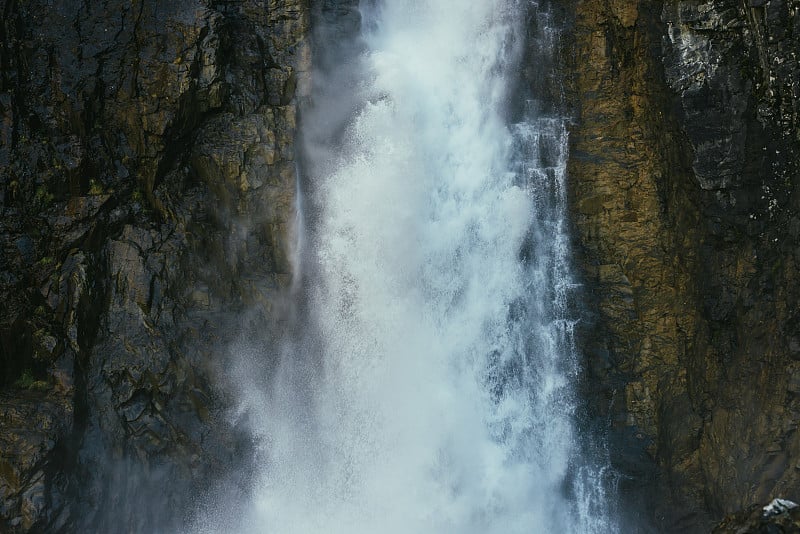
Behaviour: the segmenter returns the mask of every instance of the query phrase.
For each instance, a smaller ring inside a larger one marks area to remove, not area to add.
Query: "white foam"
[[[563,483],[579,463],[574,427],[572,383],[577,367],[571,341],[573,320],[565,314],[567,295],[572,287],[564,220],[567,135],[563,119],[531,119],[510,127],[504,120],[509,81],[519,67],[526,3],[507,0],[394,0],[371,12],[366,36],[364,105],[350,123],[338,161],[311,165],[323,169],[311,187],[314,204],[322,207],[307,238],[316,255],[313,279],[305,276],[319,346],[289,345],[273,384],[249,391],[246,409],[252,411],[264,461],[252,505],[243,514],[241,531],[283,534],[324,532],[332,534],[470,534],[601,531],[609,526],[587,502],[593,492],[567,495]],[[543,158],[543,138],[557,149]]]
[[[792,501],[784,499],[776,498],[768,505],[763,508],[763,517],[769,517],[781,514],[798,507],[798,504]]]

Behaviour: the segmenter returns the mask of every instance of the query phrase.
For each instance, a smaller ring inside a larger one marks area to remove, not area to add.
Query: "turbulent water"
[[[607,532],[613,529],[605,511],[601,472],[583,459],[576,430],[574,384],[578,369],[567,302],[573,287],[564,214],[567,135],[563,118],[537,116],[537,105],[511,114],[529,17],[538,17],[540,33],[549,30],[547,13],[530,2],[507,0],[388,0],[361,6],[361,32],[340,76],[330,76],[303,128],[315,129],[313,122],[338,117],[343,127],[316,128],[330,133],[307,142],[306,228],[302,236],[306,253],[298,270],[299,325],[283,346],[281,360],[269,383],[248,387],[246,408],[252,412],[263,459],[255,495],[239,516],[239,531],[269,533],[501,534],[548,532]]]

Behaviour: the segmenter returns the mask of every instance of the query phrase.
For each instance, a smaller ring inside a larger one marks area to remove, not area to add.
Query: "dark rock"
[[[242,333],[228,315],[248,306],[256,317],[266,317],[278,291],[288,282],[288,225],[293,212],[296,103],[308,86],[308,7],[301,0],[222,2],[200,0],[84,3],[68,0],[54,2],[6,2],[0,22],[0,381],[0,409],[4,423],[0,439],[1,531],[130,531],[170,530],[180,521],[196,485],[213,490],[236,463],[247,462],[246,445],[223,418],[229,398],[214,369],[225,367],[225,346]]]
[[[787,534],[800,532],[800,508],[775,505],[776,501],[766,507],[755,505],[745,510],[732,514],[724,519],[712,530],[713,534]]]
[[[800,20],[796,3],[779,0],[764,2],[669,0],[657,3],[584,0],[576,4],[572,97],[578,117],[571,138],[573,152],[582,156],[570,160],[572,209],[582,265],[599,317],[590,343],[608,347],[610,367],[588,364],[587,390],[595,392],[595,405],[612,405],[611,443],[627,443],[612,449],[612,460],[640,493],[632,499],[648,510],[655,530],[708,532],[714,520],[778,493],[794,495],[800,492],[800,472],[793,468],[800,456],[797,426],[798,403],[793,344],[799,325],[795,302],[800,302],[795,253],[799,243],[793,222],[800,210],[796,181],[800,163],[800,62]],[[621,4],[636,14],[634,26],[624,22],[616,15]],[[657,475],[643,467],[631,447],[645,453]],[[625,298],[623,279],[631,287]]]

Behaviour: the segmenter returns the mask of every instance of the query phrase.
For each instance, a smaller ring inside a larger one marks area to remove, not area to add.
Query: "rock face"
[[[247,309],[254,323],[273,314],[277,290],[287,285],[295,176],[296,101],[307,84],[309,11],[304,0],[218,2],[202,0],[115,2],[9,0],[0,5],[0,376],[0,531],[116,531],[121,524],[133,531],[167,530],[190,498],[196,500],[221,482],[244,443],[219,420],[227,391],[214,372],[225,364],[224,346],[244,329],[227,321],[231,311]]]
[[[662,2],[583,0],[576,3],[571,88],[576,114],[570,169],[573,215],[583,268],[597,315],[584,343],[589,356],[587,389],[598,415],[611,420],[611,458],[622,474],[621,486],[633,510],[653,510],[629,521],[651,523],[656,531],[684,530],[709,531],[713,519],[781,494],[796,499],[800,490],[800,437],[797,432],[800,370],[800,288],[796,272],[800,254],[800,191],[797,186],[800,157],[800,3],[789,0],[666,0]]]
[[[771,503],[764,507],[757,505],[727,517],[712,530],[713,534],[788,534],[800,531],[800,510],[794,502],[784,501],[776,499]]]

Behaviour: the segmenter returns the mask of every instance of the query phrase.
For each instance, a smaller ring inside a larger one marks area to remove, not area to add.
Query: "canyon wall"
[[[611,459],[621,474],[620,484],[631,521],[649,522],[656,531],[709,531],[710,522],[741,508],[777,497],[800,498],[800,439],[796,429],[800,410],[800,289],[796,272],[800,255],[800,191],[797,186],[800,157],[800,3],[790,0],[668,0],[661,2],[582,0],[575,5],[573,40],[565,44],[565,57],[576,118],[571,140],[570,184],[575,235],[595,320],[583,335],[588,361],[586,387],[595,415],[609,421]]]
[[[288,256],[295,187],[295,131],[298,95],[308,86],[308,8],[302,0],[54,2],[5,0],[0,6],[0,400],[0,531],[116,531],[123,524],[131,531],[153,531],[181,521],[183,508],[226,483],[235,489],[246,482],[228,479],[249,441],[224,419],[228,389],[216,371],[228,365],[226,347],[249,326],[268,327],[291,273]]]

